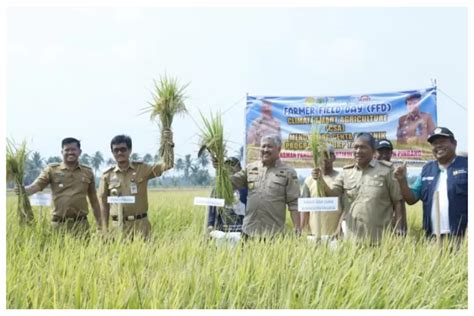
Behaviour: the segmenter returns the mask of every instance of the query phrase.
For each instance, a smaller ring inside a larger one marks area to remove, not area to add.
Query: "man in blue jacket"
[[[234,194],[236,202],[233,205],[224,207],[222,212],[219,212],[215,206],[210,206],[208,209],[208,231],[217,230],[225,232],[242,232],[243,217],[244,218],[248,192],[246,188],[235,190]],[[229,170],[230,174],[233,174],[241,170],[240,160],[235,157],[229,157],[224,163]],[[211,191],[211,196],[214,196],[215,192],[215,188]]]
[[[468,215],[468,157],[456,156],[456,150],[457,142],[453,134],[448,128],[442,127],[437,127],[430,134],[427,140],[431,145],[433,154],[436,160],[430,161],[423,166],[421,174],[416,180],[413,185],[409,188],[406,177],[406,163],[398,167],[395,171],[395,175],[400,185],[402,195],[406,202],[411,205],[421,199],[423,203],[423,227],[426,232],[427,236],[436,235],[436,217],[434,197],[435,192],[439,191],[440,221],[440,234],[443,236],[464,236],[467,227]]]

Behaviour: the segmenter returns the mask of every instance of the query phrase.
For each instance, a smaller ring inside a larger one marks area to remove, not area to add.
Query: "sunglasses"
[[[115,147],[117,148],[113,148],[112,151],[114,154],[123,153],[127,152],[128,150],[128,148],[126,147]]]

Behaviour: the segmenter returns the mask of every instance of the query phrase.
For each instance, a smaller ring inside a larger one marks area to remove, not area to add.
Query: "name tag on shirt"
[[[425,177],[422,177],[422,181],[430,181],[434,180],[434,176],[429,176]]]
[[[317,198],[298,198],[298,212],[330,212],[339,210],[339,204],[338,206],[339,201],[338,197],[321,197]]]
[[[131,191],[131,194],[137,194],[138,192],[136,183],[132,182],[130,187]]]
[[[110,204],[134,204],[135,202],[135,196],[108,196],[107,198],[107,202]]]

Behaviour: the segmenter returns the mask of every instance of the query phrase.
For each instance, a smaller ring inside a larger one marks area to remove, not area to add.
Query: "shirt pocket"
[[[369,179],[365,182],[364,187],[364,193],[366,197],[374,198],[375,197],[380,197],[385,194],[386,190],[385,189],[384,180],[380,178],[378,179]]]
[[[355,198],[356,198],[358,194],[359,188],[355,183],[346,183],[348,184],[344,184],[344,192],[351,203],[352,202],[353,202]]]
[[[466,177],[462,177],[456,178],[454,182],[456,195],[457,194],[460,195],[467,195],[468,189],[468,184],[467,175]]]
[[[269,183],[269,195],[279,198],[284,198],[285,196],[288,179],[285,177],[275,176],[275,175],[270,178]]]
[[[249,192],[250,193],[254,192],[258,187],[259,185],[259,178],[257,174],[249,174],[247,180],[247,184]]]
[[[83,189],[87,191],[92,181],[89,177],[85,176],[84,175],[81,179],[81,182]]]
[[[146,178],[142,177],[138,177],[135,181],[136,182],[131,182],[131,185],[130,190],[132,195],[138,194],[141,190],[145,190],[146,192],[146,185],[148,180]],[[136,185],[136,192],[132,192],[133,190],[133,185]],[[142,187],[145,186],[145,188]]]
[[[57,173],[51,173],[51,186],[53,190],[53,188],[56,190],[61,191],[64,187],[64,174],[55,172]]]

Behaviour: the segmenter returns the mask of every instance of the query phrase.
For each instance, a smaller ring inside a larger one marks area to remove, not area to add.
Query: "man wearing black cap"
[[[428,136],[428,133],[433,130],[435,126],[432,118],[430,114],[425,112],[420,112],[419,108],[422,94],[416,93],[408,96],[405,101],[407,107],[408,113],[400,118],[397,130],[397,140],[398,144],[412,144],[423,143]]]
[[[386,139],[379,139],[376,144],[376,150],[375,157],[377,160],[381,160],[385,161],[390,162],[392,157],[393,151],[393,146],[390,140]],[[406,209],[404,201],[402,201],[400,206],[401,210],[401,214],[400,223],[396,223],[396,216],[393,217],[393,226],[398,227],[397,234],[402,235],[406,235],[407,229],[407,224]]]
[[[395,169],[395,175],[399,183],[403,197],[408,204],[412,205],[421,199],[423,202],[423,226],[428,236],[436,234],[436,216],[434,196],[435,191],[439,192],[439,204],[440,216],[439,225],[440,229],[439,234],[447,236],[464,236],[467,227],[468,215],[468,200],[467,196],[468,188],[468,157],[456,156],[456,150],[457,142],[453,134],[448,128],[442,127],[436,127],[427,139],[431,145],[433,154],[436,160],[430,161],[423,166],[421,174],[410,189],[407,183],[406,174],[406,164]]]

